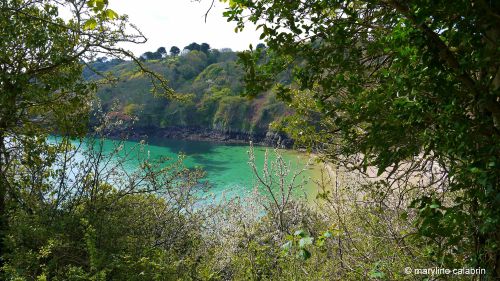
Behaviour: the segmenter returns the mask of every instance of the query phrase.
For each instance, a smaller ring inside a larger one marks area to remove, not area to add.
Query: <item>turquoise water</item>
[[[148,158],[153,161],[165,158],[172,159],[167,161],[175,161],[180,153],[185,154],[184,165],[189,168],[201,168],[207,173],[201,181],[208,181],[210,188],[206,191],[206,195],[212,194],[219,198],[223,193],[228,197],[243,196],[254,189],[257,179],[248,163],[250,146],[248,145],[226,144],[198,141],[163,139],[150,139],[147,144],[141,147],[138,142],[130,141],[119,142],[110,140],[103,140],[102,151],[106,154],[112,153],[118,144],[123,146],[119,154],[122,156],[129,153],[128,159],[125,163],[124,168],[130,171],[137,169],[140,162],[138,158]],[[303,169],[309,159],[308,154],[287,150],[279,150],[292,172]],[[315,177],[315,168],[309,168],[298,177],[297,183],[305,181],[304,189],[297,189],[294,195],[299,196],[305,195],[311,196],[314,188],[309,178]],[[255,145],[254,150],[258,172],[262,171],[266,149],[269,150],[269,161],[273,161],[276,157],[273,149]],[[264,192],[262,186],[260,191]]]

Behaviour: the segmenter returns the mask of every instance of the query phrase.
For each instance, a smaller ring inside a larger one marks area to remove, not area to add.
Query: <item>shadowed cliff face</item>
[[[233,131],[223,131],[211,128],[196,127],[190,126],[173,126],[164,128],[152,127],[143,127],[130,126],[107,132],[111,138],[137,140],[147,139],[180,140],[203,141],[230,144],[247,144],[251,141],[255,144],[271,147],[288,148],[292,148],[294,143],[293,140],[283,133],[269,131],[265,133],[256,133]]]

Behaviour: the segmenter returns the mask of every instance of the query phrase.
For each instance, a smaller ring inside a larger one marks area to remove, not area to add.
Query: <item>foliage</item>
[[[16,162],[21,161],[29,165],[38,164],[43,166],[52,160],[50,150],[44,151],[43,138],[38,136],[49,130],[58,131],[63,134],[81,135],[85,130],[85,122],[88,113],[90,96],[95,86],[91,83],[86,83],[81,76],[83,67],[79,60],[93,58],[98,51],[108,52],[114,44],[127,38],[123,31],[127,23],[125,18],[120,18],[102,1],[76,1],[59,3],[63,7],[70,8],[76,5],[81,7],[73,12],[79,16],[67,21],[58,17],[59,6],[49,1],[3,1],[0,5],[0,31],[2,38],[0,45],[0,138],[0,252],[2,256],[8,253],[4,245],[8,226],[8,213],[12,204],[24,199],[21,191],[7,174],[17,167]],[[105,40],[110,35],[115,33],[115,40]],[[0,257],[0,268],[4,263],[3,257]]]
[[[264,163],[263,173],[255,170],[256,186],[265,189],[267,193],[252,192],[249,196],[224,200],[217,205],[208,207],[210,219],[203,237],[217,237],[217,239],[203,239],[202,248],[208,249],[203,260],[206,265],[202,266],[212,269],[211,277],[215,280],[421,280],[419,276],[406,275],[404,268],[408,266],[418,264],[425,268],[439,265],[426,256],[421,244],[423,240],[412,235],[416,230],[408,218],[417,215],[413,212],[404,216],[406,209],[401,200],[406,203],[410,197],[404,188],[395,191],[390,197],[391,205],[381,205],[377,193],[367,193],[367,189],[377,183],[360,181],[360,176],[328,164],[317,179],[320,191],[318,205],[305,202],[303,197],[293,196],[283,205],[281,200],[287,196],[289,186],[292,192],[300,191],[302,185],[297,183],[296,176],[283,173],[290,164],[279,160],[279,151],[276,151],[278,160],[266,165],[267,159],[261,159]],[[250,150],[249,164],[253,168],[256,160]],[[460,280],[460,276],[442,276],[448,280]],[[281,209],[282,218],[274,211],[269,208]],[[262,182],[274,184],[269,191]]]
[[[122,141],[115,142],[112,147],[104,147],[103,139],[89,138],[75,142],[65,138],[52,138],[38,151],[31,151],[30,157],[41,160],[35,161],[13,162],[17,175],[7,174],[18,191],[17,206],[13,204],[9,210],[9,226],[6,242],[7,251],[3,255],[6,261],[2,271],[4,279],[27,280],[43,276],[51,280],[141,280],[145,278],[152,280],[179,279],[184,272],[189,275],[185,268],[191,266],[188,261],[179,263],[184,257],[194,255],[191,251],[199,239],[199,216],[194,210],[195,192],[202,187],[196,183],[202,175],[201,171],[185,169],[182,165],[182,157],[178,161],[164,160],[150,160],[144,151],[148,148],[141,144],[125,150]],[[133,171],[125,169],[131,161],[137,161],[139,167]]]
[[[176,46],[172,46],[170,49],[170,55],[172,56],[176,56],[180,53],[180,49]]]
[[[160,47],[157,49],[157,53],[161,54],[162,56],[162,57],[166,55],[167,53],[166,48],[164,47]]]
[[[243,70],[236,63],[236,52],[222,53],[212,49],[207,53],[200,51],[194,50],[180,56],[167,56],[160,60],[150,60],[145,62],[145,66],[162,74],[169,81],[171,87],[183,97],[191,96],[191,99],[180,102],[155,97],[147,94],[150,83],[146,77],[137,72],[132,62],[117,63],[108,59],[109,67],[103,66],[103,61],[95,61],[97,67],[115,75],[119,81],[112,85],[107,85],[98,89],[98,94],[106,111],[116,102],[119,106],[118,111],[127,115],[135,115],[138,119],[133,126],[137,128],[149,131],[153,128],[163,128],[177,126],[205,128],[225,132],[237,132],[263,135],[270,130],[269,125],[280,118],[288,112],[283,103],[275,99],[272,95],[266,94],[254,101],[240,96],[243,92],[243,86],[240,78],[243,74]],[[99,79],[97,75],[90,75],[85,77],[90,80]]]
[[[200,51],[206,54],[208,54],[208,53],[210,49],[210,45],[207,43],[202,43],[201,45],[197,43],[194,42],[184,47],[184,49],[191,51]]]
[[[158,52],[151,52],[149,51],[142,54],[140,58],[144,60],[155,60],[160,59],[162,58],[162,54]]]
[[[290,133],[308,145],[321,150],[331,159],[365,171],[371,166],[378,167],[377,175],[385,177],[391,185],[391,174],[409,178],[426,173],[428,180],[419,185],[407,187],[430,191],[420,195],[407,207],[419,209],[419,216],[415,220],[420,237],[426,237],[433,247],[432,258],[450,266],[460,265],[486,268],[491,276],[499,276],[499,181],[498,159],[500,154],[499,51],[499,3],[483,1],[456,1],[452,3],[429,1],[310,1],[234,0],[224,14],[242,29],[246,18],[257,25],[267,45],[268,61],[259,61],[259,52],[247,52],[241,56],[246,68],[246,81],[249,93],[254,95],[273,85],[280,73],[292,66],[295,84],[278,88],[277,94],[297,109],[297,117],[289,122]]]
[[[404,275],[404,267],[486,267],[490,276],[498,275],[498,113],[498,8],[495,3],[457,1],[452,4],[426,1],[399,2],[230,0],[226,15],[242,29],[246,17],[259,24],[267,45],[239,55],[245,64],[247,91],[254,101],[241,96],[242,86],[238,79],[243,70],[235,65],[236,54],[229,50],[211,50],[209,45],[193,43],[183,55],[167,56],[165,47],[147,54],[143,63],[115,45],[121,42],[142,41],[142,34],[127,35],[127,20],[108,8],[106,0],[75,1],[7,0],[0,4],[0,151],[0,280],[416,280],[418,276]],[[143,141],[129,151],[120,140],[106,150],[103,133],[110,128],[129,128],[125,121],[136,122],[143,127],[196,124],[226,131],[266,131],[268,123],[290,112],[266,91],[273,86],[277,97],[295,109],[296,115],[285,119],[286,129],[302,143],[343,165],[329,166],[318,182],[321,190],[315,203],[298,197],[303,188],[299,174],[290,174],[290,165],[279,156],[272,163],[265,157],[262,173],[258,171],[251,147],[249,163],[255,175],[256,188],[267,192],[209,204],[198,199],[205,186],[198,181],[203,171],[185,169],[180,158],[152,161]],[[93,97],[94,90],[114,77],[117,87],[101,86],[98,100]],[[61,8],[67,8],[75,16],[67,21],[58,16]],[[83,138],[90,124],[96,135]],[[125,169],[132,157],[137,170]],[[183,93],[175,96],[169,86]],[[151,85],[156,95],[147,95]],[[164,98],[177,97],[182,103]],[[368,174],[372,180],[359,181]]]
[[[97,60],[96,69],[87,66],[86,72],[98,74],[100,69],[105,69],[107,64],[114,65],[126,58],[132,59],[149,80],[155,94],[173,97],[175,96],[162,77],[144,67],[130,52],[117,46],[120,42],[140,43],[146,40],[134,26],[128,23],[126,16],[120,16],[108,7],[108,0],[49,1],[45,0],[26,1],[22,0],[9,0],[0,2],[0,33],[2,37],[0,45],[0,130],[0,271],[3,275],[5,260],[16,248],[9,248],[7,236],[10,232],[11,215],[20,212],[32,213],[37,211],[46,212],[45,200],[54,196],[57,192],[48,180],[56,176],[56,172],[51,168],[58,152],[66,150],[65,145],[52,147],[46,144],[47,135],[51,133],[81,138],[88,130],[89,113],[94,103],[94,96],[98,82],[83,79],[82,74],[87,62]],[[111,81],[111,77],[104,77],[99,83]],[[60,15],[62,10],[67,16],[65,20]],[[101,56],[111,57],[109,62]]]
[[[264,163],[262,173],[258,172],[252,143],[251,142],[249,153],[249,164],[257,180],[256,186],[264,189],[270,198],[263,203],[262,206],[271,220],[277,225],[273,226],[279,231],[278,235],[282,237],[285,234],[290,232],[292,226],[297,224],[297,218],[305,214],[298,214],[289,211],[294,203],[293,196],[301,192],[306,180],[301,176],[311,163],[307,163],[305,167],[292,174],[291,169],[292,163],[286,163],[277,149],[275,149],[276,159],[269,164],[268,153],[267,149],[263,161]]]

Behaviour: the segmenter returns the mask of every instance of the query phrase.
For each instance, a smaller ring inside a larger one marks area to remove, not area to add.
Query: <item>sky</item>
[[[204,0],[200,2],[189,0],[109,0],[109,7],[119,14],[128,14],[130,22],[136,25],[149,40],[144,44],[129,44],[124,46],[138,56],[147,51],[155,51],[162,46],[169,50],[171,46],[177,46],[181,49],[193,42],[201,43],[206,42],[213,48],[230,48],[236,51],[248,49],[249,44],[258,45],[260,32],[255,31],[255,25],[248,24],[243,32],[235,33],[236,23],[228,22],[222,15],[226,4],[214,1],[215,6],[211,10],[205,23],[204,15],[210,6],[212,0]]]

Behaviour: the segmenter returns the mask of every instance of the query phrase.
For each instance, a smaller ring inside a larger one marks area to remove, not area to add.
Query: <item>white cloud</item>
[[[193,42],[202,43],[204,42],[209,43],[212,48],[231,48],[234,50],[243,50],[248,48],[249,44],[256,45],[259,41],[259,32],[255,31],[255,26],[248,24],[243,32],[238,33],[234,33],[235,23],[226,21],[222,14],[226,4],[215,1],[215,5],[208,15],[206,24],[204,16],[212,1],[206,0],[199,2],[195,2],[188,0],[110,0],[110,8],[121,14],[127,14],[131,23],[135,24],[143,33],[148,39],[147,43],[138,45],[127,45],[126,47],[131,50],[137,55],[139,55],[147,51],[154,51],[161,46],[166,47],[168,51],[171,46],[177,46],[181,49],[185,46]]]

